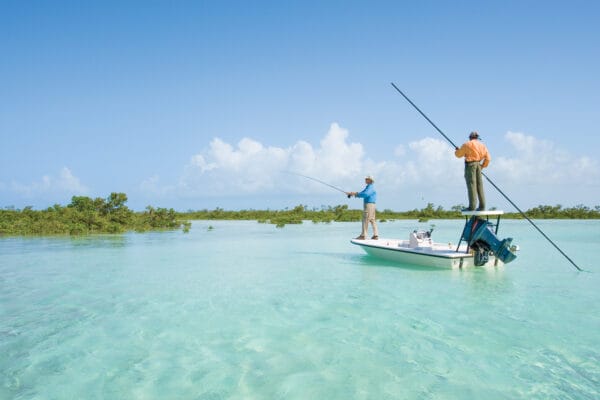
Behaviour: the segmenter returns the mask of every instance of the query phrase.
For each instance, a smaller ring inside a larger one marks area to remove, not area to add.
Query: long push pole
[[[484,173],[482,171],[482,174],[491,185],[528,221],[529,221],[534,228],[556,248],[577,270],[582,271],[582,269],[565,253],[531,220],[499,187]],[[437,130],[455,149],[457,146],[422,112],[393,82],[391,84],[414,108]]]

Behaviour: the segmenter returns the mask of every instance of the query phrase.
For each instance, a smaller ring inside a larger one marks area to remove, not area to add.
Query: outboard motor
[[[483,265],[488,261],[490,252],[493,252],[495,256],[505,264],[514,260],[516,256],[511,249],[512,238],[507,238],[500,241],[492,230],[492,224],[487,221],[474,215],[466,224],[462,236],[467,242],[470,248],[474,249],[474,265],[479,266]]]

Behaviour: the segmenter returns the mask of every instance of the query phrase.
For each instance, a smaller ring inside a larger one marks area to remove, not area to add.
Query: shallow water
[[[71,238],[0,238],[0,399],[526,399],[597,399],[600,395],[600,268],[594,256],[600,249],[600,221],[537,221],[539,227],[586,272],[580,273],[526,221],[505,220],[500,227],[500,237],[512,236],[521,249],[516,261],[499,269],[435,270],[396,265],[367,256],[348,240],[359,232],[359,223],[346,223],[289,225],[282,229],[250,221],[194,221],[191,233],[169,232]],[[380,236],[407,238],[410,230],[435,224],[434,241],[456,243],[462,227],[462,220],[425,222],[401,221],[380,223]]]

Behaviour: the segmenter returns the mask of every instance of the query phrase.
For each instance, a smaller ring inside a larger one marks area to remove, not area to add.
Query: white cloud
[[[192,157],[190,163],[191,165],[199,168],[201,172],[209,171],[217,167],[217,163],[207,163],[205,159],[202,155],[199,154]]]
[[[373,160],[366,155],[362,144],[349,141],[349,131],[333,122],[317,147],[305,141],[300,140],[288,147],[273,147],[245,137],[234,146],[218,138],[213,139],[206,150],[192,156],[178,182],[170,185],[161,185],[157,176],[145,180],[140,187],[145,193],[183,198],[201,198],[250,195],[263,196],[303,194],[333,195],[331,188],[308,179],[284,173],[290,171],[313,177],[341,188],[356,190],[362,188],[364,174],[374,174],[383,202],[394,202],[394,210],[425,206],[427,202],[449,206],[466,202],[463,174],[463,160],[455,157],[453,148],[446,142],[437,138],[425,138],[410,143],[390,144],[394,157],[387,160]],[[485,172],[494,182],[509,185],[511,190],[531,183],[549,185],[548,192],[556,192],[558,186],[576,182],[598,184],[598,161],[587,157],[575,157],[555,148],[553,143],[520,133],[507,132],[504,139],[514,148],[509,156],[492,154],[492,162]],[[527,195],[522,191],[517,194],[522,197]],[[487,187],[486,194],[494,190]]]
[[[439,139],[431,138],[425,138],[411,143],[410,142],[408,147],[412,152],[412,158],[405,162],[404,167],[409,169],[410,173],[408,177],[410,182],[419,183],[433,184],[445,186],[449,184],[454,184],[462,177],[462,168],[459,167],[463,162],[454,156],[454,150],[445,142]]]
[[[361,163],[364,153],[362,145],[357,143],[347,143],[348,131],[340,127],[337,123],[333,123],[330,127],[329,131],[325,137],[321,142],[321,147],[317,153],[315,167],[320,171],[325,171],[325,176],[338,177],[348,177],[360,172],[361,167]]]
[[[303,181],[299,184],[298,177],[284,173],[290,171],[317,176],[322,180],[333,179],[356,178],[356,174],[360,173],[364,159],[364,153],[362,145],[355,143],[348,143],[348,131],[333,123],[320,143],[320,147],[314,148],[309,142],[299,141],[287,148],[268,146],[249,138],[243,138],[234,146],[218,138],[213,139],[206,151],[192,156],[175,190],[181,190],[187,195],[201,195],[205,196],[222,195],[294,192],[305,192],[309,189],[314,190],[314,183]],[[156,186],[151,188],[148,181],[142,188],[156,190]]]
[[[70,195],[82,195],[88,193],[88,188],[82,184],[78,178],[74,176],[70,169],[66,167],[64,167],[59,171],[58,176],[48,175],[42,176],[41,180],[27,185],[16,182],[13,182],[11,186],[11,191],[24,197],[29,198],[45,194],[53,194],[64,193]]]
[[[395,156],[401,157],[405,155],[406,155],[406,151],[405,146],[401,144],[402,145],[399,145],[395,148],[394,153]]]
[[[600,173],[598,161],[585,156],[574,156],[561,149],[557,149],[553,143],[521,133],[508,131],[504,138],[512,145],[513,149],[511,156],[500,156],[493,160],[495,170],[505,181],[520,184],[570,185],[574,184],[595,185],[600,184]]]
[[[55,184],[58,189],[62,191],[75,193],[79,194],[88,192],[88,188],[81,184],[80,180],[72,174],[71,170],[66,167],[63,167],[59,174],[59,178],[54,182],[50,181],[50,185]]]
[[[139,189],[144,193],[148,194],[155,197],[163,197],[168,195],[174,192],[175,187],[172,185],[165,186],[161,185],[160,178],[158,175],[153,175],[145,180],[139,185]]]

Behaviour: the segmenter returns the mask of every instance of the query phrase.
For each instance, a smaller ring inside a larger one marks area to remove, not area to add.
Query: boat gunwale
[[[421,256],[436,257],[436,258],[449,259],[471,258],[474,256],[470,253],[454,251],[444,254],[437,254],[429,252],[418,251],[418,249],[414,248],[393,247],[389,246],[373,244],[365,243],[356,239],[352,239],[349,241],[353,244],[360,246],[373,248],[375,249],[388,250],[393,252],[408,253]],[[377,239],[383,241],[386,239]]]

